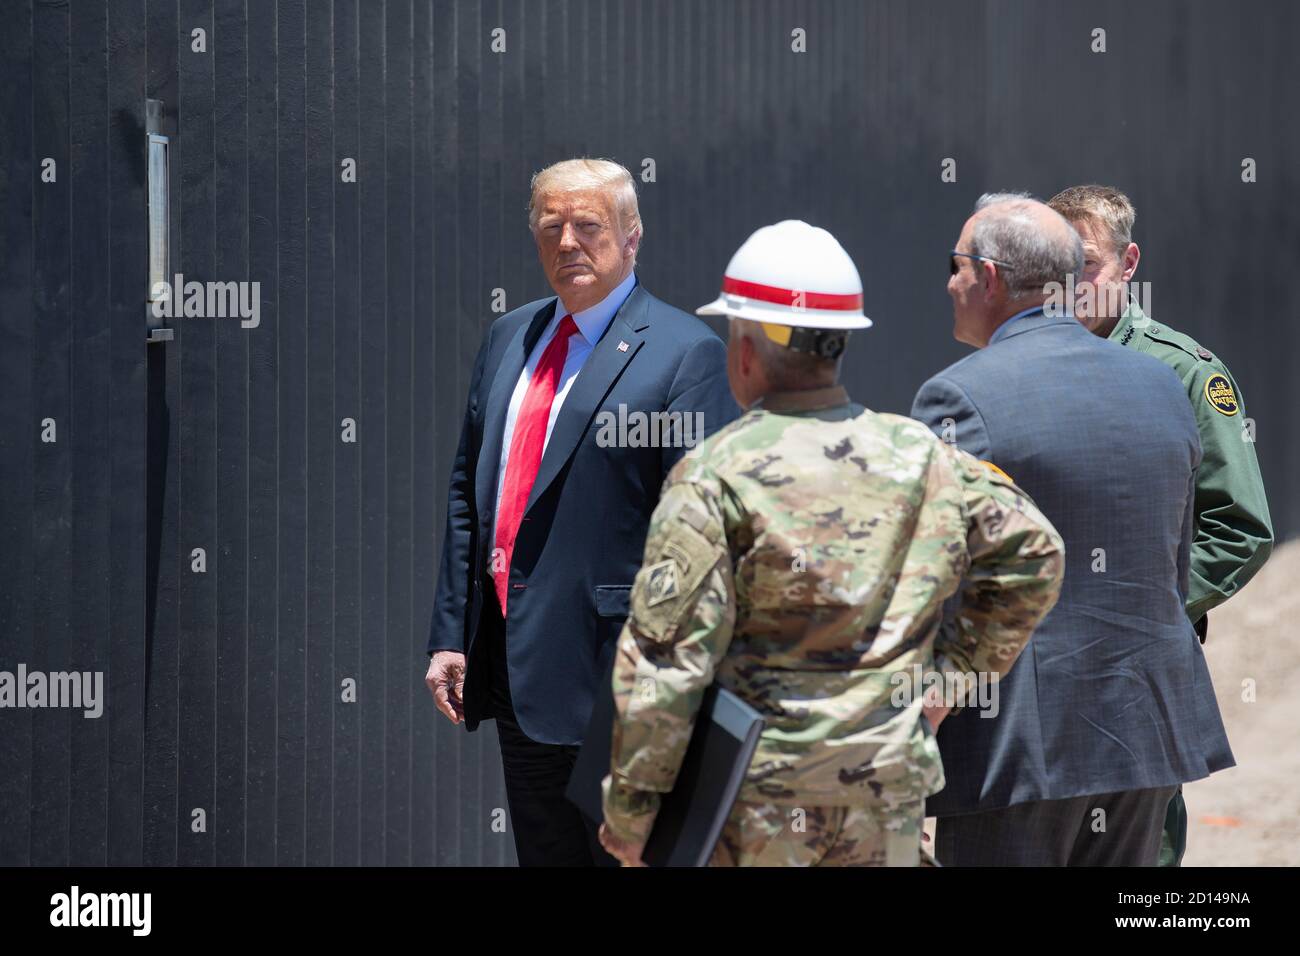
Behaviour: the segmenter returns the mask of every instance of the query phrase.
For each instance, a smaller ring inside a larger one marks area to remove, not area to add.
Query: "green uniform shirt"
[[[920,800],[944,786],[938,748],[922,710],[921,691],[900,693],[921,672],[950,676],[1002,674],[1011,668],[1036,625],[1057,600],[1064,564],[1062,540],[1044,516],[1006,476],[941,441],[916,420],[864,410],[840,386],[772,395],[679,461],[669,475],[649,526],[643,566],[632,587],[631,612],[618,642],[613,681],[616,712],[604,805],[606,824],[623,840],[643,840],[652,825],[660,794],[673,789],[703,693],[715,681],[755,707],[765,717],[765,727],[741,792],[741,799],[802,806],[893,805]],[[952,633],[940,631],[944,600],[958,592],[962,603]]]
[[[1197,623],[1209,610],[1227,600],[1252,578],[1271,553],[1273,534],[1265,492],[1255,450],[1253,428],[1248,429],[1243,396],[1225,365],[1190,337],[1149,319],[1133,300],[1108,339],[1158,359],[1173,368],[1183,382],[1193,406],[1204,454],[1197,478],[1194,505],[1196,512],[1187,613]]]

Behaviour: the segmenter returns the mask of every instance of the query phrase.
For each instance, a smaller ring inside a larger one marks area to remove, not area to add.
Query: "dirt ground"
[[[1183,788],[1189,816],[1188,847],[1183,866],[1271,866],[1300,864],[1300,700],[1296,690],[1300,682],[1300,539],[1279,546],[1263,569],[1239,595],[1211,613],[1205,652],[1237,766]]]

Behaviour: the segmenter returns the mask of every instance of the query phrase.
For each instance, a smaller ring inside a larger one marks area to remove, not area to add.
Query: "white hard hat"
[[[698,315],[726,315],[758,322],[813,329],[836,330],[865,329],[873,324],[862,312],[862,282],[850,257],[830,232],[799,220],[787,220],[756,230],[733,255],[724,275],[721,293],[715,301],[696,310]]]

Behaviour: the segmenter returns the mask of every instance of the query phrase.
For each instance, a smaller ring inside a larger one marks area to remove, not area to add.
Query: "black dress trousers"
[[[942,866],[1155,866],[1158,860],[1165,812],[1177,788],[1171,786],[1051,800],[1032,801],[992,810],[937,818],[934,852]]]
[[[470,667],[478,667],[488,681],[477,690],[485,699],[484,716],[496,719],[511,825],[520,866],[620,866],[599,844],[596,827],[564,795],[579,749],[575,746],[548,744],[532,740],[520,728],[513,709],[507,665],[508,638],[491,580],[484,584],[483,628]]]

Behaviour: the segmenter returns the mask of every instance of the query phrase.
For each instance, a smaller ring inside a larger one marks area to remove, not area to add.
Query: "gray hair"
[[[1013,268],[1001,273],[1012,299],[1028,298],[1047,294],[1050,282],[1065,285],[1067,274],[1080,275],[1083,269],[1083,252],[1080,237],[1066,220],[1052,209],[1051,214],[1060,220],[1063,229],[1051,232],[1043,229],[1041,222],[1034,214],[1034,207],[1050,208],[1029,194],[1022,192],[1001,192],[983,194],[975,204],[975,213],[997,209],[977,218],[973,226],[970,252],[1010,264]]]
[[[832,359],[802,351],[793,350],[770,340],[761,327],[761,322],[731,317],[730,324],[740,338],[748,338],[753,344],[772,390],[781,391],[800,390],[811,386],[833,384],[837,381],[842,356]]]

